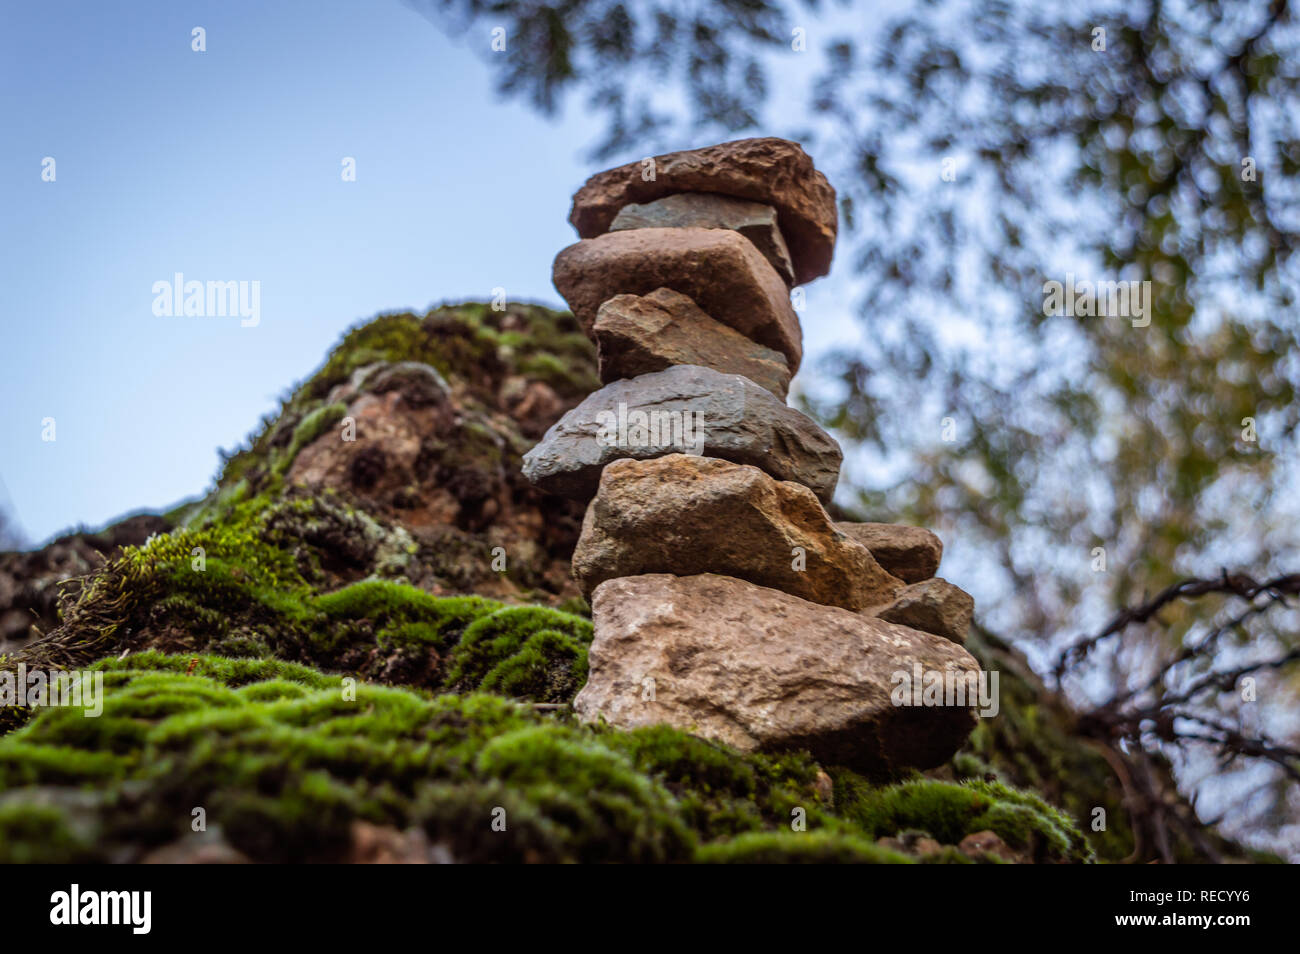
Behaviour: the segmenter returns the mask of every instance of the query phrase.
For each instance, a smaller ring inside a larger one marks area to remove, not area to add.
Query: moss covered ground
[[[568,315],[529,305],[502,319],[478,304],[385,317],[355,329],[225,466],[211,494],[171,516],[178,529],[123,549],[92,574],[66,584],[56,629],[0,662],[0,668],[92,669],[104,675],[103,716],[87,719],[76,709],[0,708],[0,861],[134,861],[191,838],[197,810],[228,848],[253,861],[334,861],[352,858],[359,824],[412,833],[459,861],[768,862],[913,863],[999,860],[955,847],[968,835],[993,831],[1022,861],[1083,862],[1121,856],[1128,848],[1122,832],[1099,838],[1080,829],[1088,807],[1112,792],[1102,769],[1089,789],[1070,793],[1059,773],[1077,771],[1079,754],[1037,710],[1031,688],[1003,703],[1002,727],[988,722],[940,777],[909,776],[875,783],[802,754],[748,755],[664,727],[625,732],[576,722],[566,706],[585,682],[591,627],[585,603],[514,602],[412,585],[436,564],[439,580],[473,579],[450,564],[491,560],[491,536],[461,534],[449,550],[340,490],[302,491],[283,480],[296,453],[336,425],[346,411],[335,390],[374,365],[419,361],[431,366],[465,407],[500,416],[492,404],[511,377],[542,382],[567,401],[596,386],[590,345]],[[908,851],[919,832],[943,847],[937,851]],[[1035,776],[1013,764],[1027,750]]]
[[[836,809],[817,788],[819,768],[805,756],[744,755],[665,727],[622,732],[579,725],[561,712],[544,711],[481,689],[454,694],[376,684],[279,660],[144,652],[94,663],[105,679],[104,712],[88,719],[77,709],[46,709],[0,740],[0,861],[129,861],[188,837],[197,808],[233,849],[256,861],[335,861],[347,858],[357,821],[406,831],[416,827],[460,861],[650,862],[799,861],[910,862],[916,858],[875,845],[876,838],[923,826],[946,844],[985,829],[1044,860],[1087,860],[1087,843],[1061,815],[1034,796],[990,783],[960,784],[920,779],[874,788],[851,773],[833,770]],[[568,620],[558,619],[545,632],[561,632]]]

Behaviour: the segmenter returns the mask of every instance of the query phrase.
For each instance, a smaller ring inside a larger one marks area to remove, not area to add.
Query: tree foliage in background
[[[977,560],[983,621],[1053,653],[1103,619],[1191,576],[1214,577],[1223,566],[1247,569],[1257,580],[1299,569],[1296,439],[1300,355],[1295,251],[1300,230],[1300,31],[1286,0],[901,2],[890,16],[871,3],[415,0],[450,30],[482,31],[488,64],[499,71],[499,91],[553,113],[572,90],[607,121],[594,158],[630,158],[742,134],[781,134],[802,140],[841,194],[840,274],[858,297],[861,334],[819,369],[835,386],[811,389],[809,407],[891,477],[860,479],[856,506],[866,516],[933,526]],[[1199,792],[1200,780],[1241,771],[1234,800],[1250,807],[1252,823],[1276,833],[1299,811],[1283,745],[1280,762],[1206,743],[1206,723],[1255,739],[1296,734],[1296,614],[1278,597],[1267,611],[1236,618],[1231,606],[1250,586],[1210,587],[1202,600],[1162,602],[1139,626],[1125,623],[1054,671],[1074,698],[1094,711],[1141,714],[1106,729],[1181,765],[1185,788]],[[1043,282],[1078,278],[1150,281],[1150,321],[1045,316]],[[773,92],[814,61],[805,105],[772,111]],[[1265,704],[1242,703],[1237,677],[1252,661],[1278,662],[1251,670]],[[503,26],[509,44],[504,55],[487,53],[486,32]],[[806,35],[810,53],[793,50],[797,30]]]

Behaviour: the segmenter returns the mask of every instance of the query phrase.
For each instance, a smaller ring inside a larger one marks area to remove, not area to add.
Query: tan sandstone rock
[[[600,379],[605,383],[663,370],[675,365],[699,365],[729,374],[740,374],[784,400],[792,374],[783,355],[754,341],[709,316],[688,297],[667,288],[659,288],[643,296],[626,294],[613,297],[599,307],[592,331],[597,347]]]
[[[590,649],[590,678],[573,705],[584,720],[603,719],[624,730],[662,723],[748,751],[808,750],[820,762],[874,773],[906,767],[927,768],[941,764],[959,748],[977,721],[967,706],[896,706],[891,696],[899,674],[921,670],[973,677],[979,663],[959,646],[938,637],[723,576],[654,574],[610,580],[597,587],[593,601],[594,640]]]
[[[836,522],[836,528],[868,548],[879,563],[892,574],[909,583],[918,582],[934,576],[939,566],[943,551],[943,544],[935,534],[923,528],[903,525],[875,523]]]
[[[558,253],[553,266],[553,281],[585,331],[590,336],[600,305],[620,294],[644,295],[664,286],[689,297],[711,317],[759,343],[780,352],[796,371],[802,356],[802,332],[785,283],[753,244],[737,232],[718,229],[682,228],[653,228],[609,233],[571,245]]]
[[[837,231],[837,209],[834,189],[798,144],[778,138],[765,137],[741,140],[653,157],[653,179],[648,178],[646,162],[635,162],[593,175],[575,195],[569,220],[583,239],[605,234],[621,209],[632,203],[647,203],[674,193],[689,192],[717,193],[764,203],[778,210],[780,227],[794,262],[796,284],[806,282],[829,272]]]
[[[972,621],[974,601],[969,594],[940,577],[909,585],[889,606],[875,613],[879,618],[941,636],[959,644],[964,644]]]
[[[573,559],[573,573],[585,595],[605,580],[648,573],[719,573],[788,592],[812,601],[856,610],[885,605],[901,592],[905,584],[882,569],[866,548],[836,531],[813,491],[796,483],[776,480],[757,467],[711,458],[676,454],[645,461],[619,459],[605,466],[596,496],[588,508]]]

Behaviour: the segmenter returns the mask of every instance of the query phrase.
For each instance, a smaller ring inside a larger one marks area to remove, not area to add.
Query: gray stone
[[[644,460],[676,453],[691,453],[759,467],[779,480],[794,481],[809,488],[826,502],[834,493],[842,456],[838,443],[805,414],[791,408],[747,378],[693,365],[674,365],[666,370],[610,383],[564,415],[523,458],[523,473],[531,482],[547,492],[584,500],[594,497],[604,465],[621,458]]]
[[[807,750],[821,763],[843,765],[871,774],[941,765],[960,747],[977,722],[969,705],[898,705],[894,697],[900,673],[943,673],[970,680],[978,677],[979,663],[962,648],[936,636],[724,576],[653,574],[610,580],[596,589],[593,601],[594,638],[589,651],[590,677],[574,702],[575,712],[587,722],[602,719],[622,730],[664,724],[747,751]]]
[[[601,380],[605,383],[663,370],[674,365],[698,365],[729,374],[741,374],[784,400],[792,376],[785,356],[752,340],[709,316],[687,296],[663,287],[644,296],[624,294],[616,296],[601,305],[591,332],[596,342]]]
[[[667,196],[645,204],[632,204],[623,207],[611,223],[609,231],[649,228],[681,227],[724,228],[739,232],[751,241],[773,266],[788,286],[794,284],[794,271],[789,252],[779,227],[777,212],[770,205],[713,193],[685,192]]]

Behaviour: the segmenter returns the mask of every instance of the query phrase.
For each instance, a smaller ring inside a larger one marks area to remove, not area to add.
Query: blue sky
[[[302,2],[6,2],[0,15],[0,216],[0,312],[3,316],[0,436],[0,492],[32,543],[76,524],[98,525],[134,508],[162,507],[206,489],[218,465],[217,448],[236,446],[290,385],[311,373],[347,326],[377,313],[489,296],[498,285],[512,298],[562,305],[550,282],[550,261],[575,236],[566,221],[571,193],[597,166],[585,157],[600,130],[575,101],[555,122],[493,96],[491,66],[473,45],[490,43],[485,29],[453,39],[401,0]],[[188,280],[261,282],[260,323],[244,328],[237,319],[154,316],[152,286],[179,272]],[[825,280],[810,287],[808,316],[826,299]],[[356,182],[341,180],[343,157],[356,158]],[[828,336],[805,322],[812,354]],[[206,30],[206,52],[191,50],[193,27]],[[55,159],[53,183],[41,179],[45,157]]]

